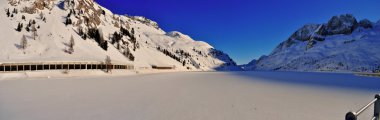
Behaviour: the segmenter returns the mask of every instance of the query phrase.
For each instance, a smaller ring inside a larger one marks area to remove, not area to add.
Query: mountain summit
[[[33,62],[56,61],[104,61],[107,55],[115,62],[131,63],[135,65],[135,68],[148,68],[154,65],[161,66],[174,66],[179,70],[235,70],[239,69],[234,61],[226,54],[221,51],[215,49],[206,42],[196,41],[190,37],[179,32],[166,32],[161,29],[157,23],[144,17],[138,16],[119,15],[115,14],[91,0],[1,0],[0,7],[5,10],[0,16],[0,20],[2,37],[0,46],[2,50],[0,53],[0,62]]]
[[[259,60],[254,60],[249,64],[244,66],[246,70],[269,70],[292,71],[329,71],[352,72],[374,72],[379,70],[380,66],[380,52],[378,48],[380,44],[380,23],[374,23],[366,19],[358,21],[353,15],[346,14],[344,15],[334,16],[326,24],[308,24],[299,29],[286,40],[277,46],[269,56],[262,56]]]

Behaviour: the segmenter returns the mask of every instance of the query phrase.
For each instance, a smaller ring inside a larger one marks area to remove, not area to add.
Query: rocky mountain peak
[[[312,35],[319,29],[320,25],[321,24],[307,24],[309,25],[305,25],[294,33],[291,37],[291,38],[297,39],[295,40],[306,41],[310,40]]]
[[[298,41],[304,42],[307,41],[308,45],[306,49],[307,50],[313,47],[317,42],[324,41],[327,36],[339,35],[340,34],[348,35],[355,31],[358,27],[363,27],[361,28],[369,29],[373,28],[373,23],[367,19],[364,19],[359,22],[357,20],[353,15],[349,14],[344,14],[342,15],[334,16],[325,24],[309,24],[305,25],[299,29],[293,34],[288,39],[288,40],[281,44],[280,45],[276,50],[282,50],[280,49],[289,47]]]
[[[380,24],[380,20],[375,24],[368,19],[364,19],[359,21],[352,15],[348,14],[343,14],[345,15],[334,16],[326,24],[308,24],[299,29],[286,40],[278,45],[269,56],[263,56],[258,60],[254,60],[249,64],[242,66],[244,69],[251,70],[269,70],[292,71],[327,71],[372,72],[379,71],[380,67],[378,63],[380,60],[380,55],[377,49],[380,44],[379,39],[380,34],[379,30]]]
[[[325,26],[322,32],[320,33],[323,35],[329,35],[346,34],[350,34],[358,27],[358,23],[356,19],[353,15],[349,14],[346,14],[338,16],[333,16],[328,22]]]

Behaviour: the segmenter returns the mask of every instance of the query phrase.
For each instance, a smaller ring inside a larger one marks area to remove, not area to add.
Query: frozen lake
[[[380,92],[380,79],[373,77],[363,77],[350,74],[324,73],[278,72],[233,72],[229,73],[219,72],[184,72],[182,73],[173,73],[153,74],[119,77],[86,77],[64,78],[52,78],[0,81],[0,120],[328,120],[343,120],[346,112],[358,109],[373,99],[375,93]],[[369,119],[372,114],[372,108],[362,115],[361,119]]]

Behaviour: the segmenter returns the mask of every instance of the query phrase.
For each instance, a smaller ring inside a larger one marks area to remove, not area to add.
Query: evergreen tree
[[[21,32],[23,27],[23,24],[21,23],[19,23],[16,29],[16,31]]]
[[[87,34],[83,34],[82,39],[86,40],[87,38]]]
[[[18,13],[16,8],[15,7],[12,13],[17,14]]]
[[[112,44],[119,43],[123,36],[122,35],[117,33],[118,32],[114,32],[112,39]]]
[[[133,27],[131,31],[132,35],[136,34],[135,33],[135,31]]]
[[[124,53],[123,53],[125,57],[127,57],[129,60],[134,61],[135,59],[135,57],[133,55],[130,51],[128,47],[124,50]]]
[[[108,49],[108,42],[105,41],[102,45],[102,47],[106,52]]]
[[[66,26],[72,24],[72,20],[68,17],[67,16],[65,23]]]
[[[25,29],[28,33],[30,30],[28,26],[26,26]]]
[[[99,38],[99,44],[106,52],[108,49],[108,43],[104,38],[102,30],[98,30]]]
[[[6,14],[7,14],[7,17],[10,17],[10,12],[8,7]]]
[[[101,30],[94,28],[90,28],[89,30],[88,28],[88,32],[87,34],[90,39],[95,39],[95,40],[101,48],[102,48],[107,51],[108,47],[108,42],[104,39],[103,32]]]
[[[106,14],[105,10],[102,10],[102,14],[105,15]]]
[[[24,15],[22,15],[22,20],[25,20],[26,19]]]
[[[126,36],[130,37],[131,35],[128,30],[122,27],[120,27],[120,30],[121,34]]]

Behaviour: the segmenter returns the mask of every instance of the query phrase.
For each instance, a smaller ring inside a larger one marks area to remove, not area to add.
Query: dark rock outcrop
[[[311,38],[314,33],[315,35],[316,30],[318,29],[320,25],[318,24],[308,24],[310,25],[305,25],[294,33],[291,37],[292,38],[297,39],[295,40],[305,41],[309,41]]]
[[[358,23],[356,19],[353,15],[349,14],[344,14],[346,15],[335,16],[330,19],[325,27],[323,27],[322,35],[329,35],[346,34],[350,34],[358,27]]]
[[[279,45],[276,49],[286,48],[291,46],[292,45],[297,41],[306,42],[308,42],[308,46],[307,46],[306,50],[313,48],[313,46],[319,42],[320,42],[324,41],[326,36],[336,35],[341,34],[346,34],[346,35],[350,34],[356,29],[360,26],[364,28],[372,28],[372,22],[366,19],[362,20],[363,21],[358,22],[354,16],[350,14],[343,14],[345,15],[334,16],[325,24],[311,24],[305,25],[294,33],[293,33],[291,37],[288,38],[288,40]]]
[[[364,19],[359,22],[359,26],[360,26],[367,29],[369,28],[373,28],[372,22],[367,19]]]

